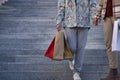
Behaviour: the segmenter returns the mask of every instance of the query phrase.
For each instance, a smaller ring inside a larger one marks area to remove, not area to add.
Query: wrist
[[[94,14],[93,18],[99,19],[99,17],[95,15]]]

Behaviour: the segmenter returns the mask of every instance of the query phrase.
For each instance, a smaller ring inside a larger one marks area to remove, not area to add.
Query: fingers
[[[98,24],[98,19],[96,18],[94,18],[93,21],[92,21],[95,26],[99,25]]]
[[[56,28],[57,28],[57,31],[61,31],[61,27],[62,27],[59,23]]]

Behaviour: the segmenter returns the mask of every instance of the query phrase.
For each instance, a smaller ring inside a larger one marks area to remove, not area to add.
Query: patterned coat
[[[97,9],[97,13],[96,14],[98,18],[101,18],[101,16],[104,20],[106,11],[107,1],[110,1],[108,0],[99,0],[99,4]],[[120,18],[120,0],[112,0],[113,2],[112,1],[113,5],[113,16],[117,18]]]
[[[91,25],[90,16],[91,16],[95,15],[96,4],[96,0],[58,0],[58,11],[57,20],[57,24],[62,24],[63,22],[63,26],[66,27],[77,27],[75,26],[82,27],[90,27]]]

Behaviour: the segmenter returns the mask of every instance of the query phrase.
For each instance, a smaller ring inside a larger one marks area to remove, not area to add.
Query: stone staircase
[[[56,31],[55,25],[56,27],[55,19],[57,12],[57,0],[9,0],[9,1],[0,6],[0,80],[73,80],[72,75],[72,70],[71,72],[68,65],[68,61],[54,61],[47,58],[43,56],[44,53],[49,44],[53,37]],[[108,62],[105,51],[105,47],[103,39],[103,35],[102,24],[100,24],[98,28],[93,26],[89,32],[88,40],[86,48],[84,62],[83,69],[81,73],[82,80],[99,80],[101,76],[102,77],[105,76],[108,70]]]

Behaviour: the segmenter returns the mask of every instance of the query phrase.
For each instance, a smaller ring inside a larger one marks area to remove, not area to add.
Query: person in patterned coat
[[[86,46],[88,32],[91,26],[91,21],[90,21],[93,15],[95,15],[94,11],[96,6],[96,4],[95,0],[58,0],[58,9],[57,20],[56,18],[57,25],[56,27],[59,32],[63,26],[64,27],[65,33],[67,40],[69,46],[71,50],[74,55],[74,57],[69,63],[70,67],[73,71],[74,75],[73,73],[73,79],[76,80],[81,80],[80,76],[80,72],[82,68],[84,54],[85,44]],[[74,65],[73,63],[72,61],[74,61]]]

